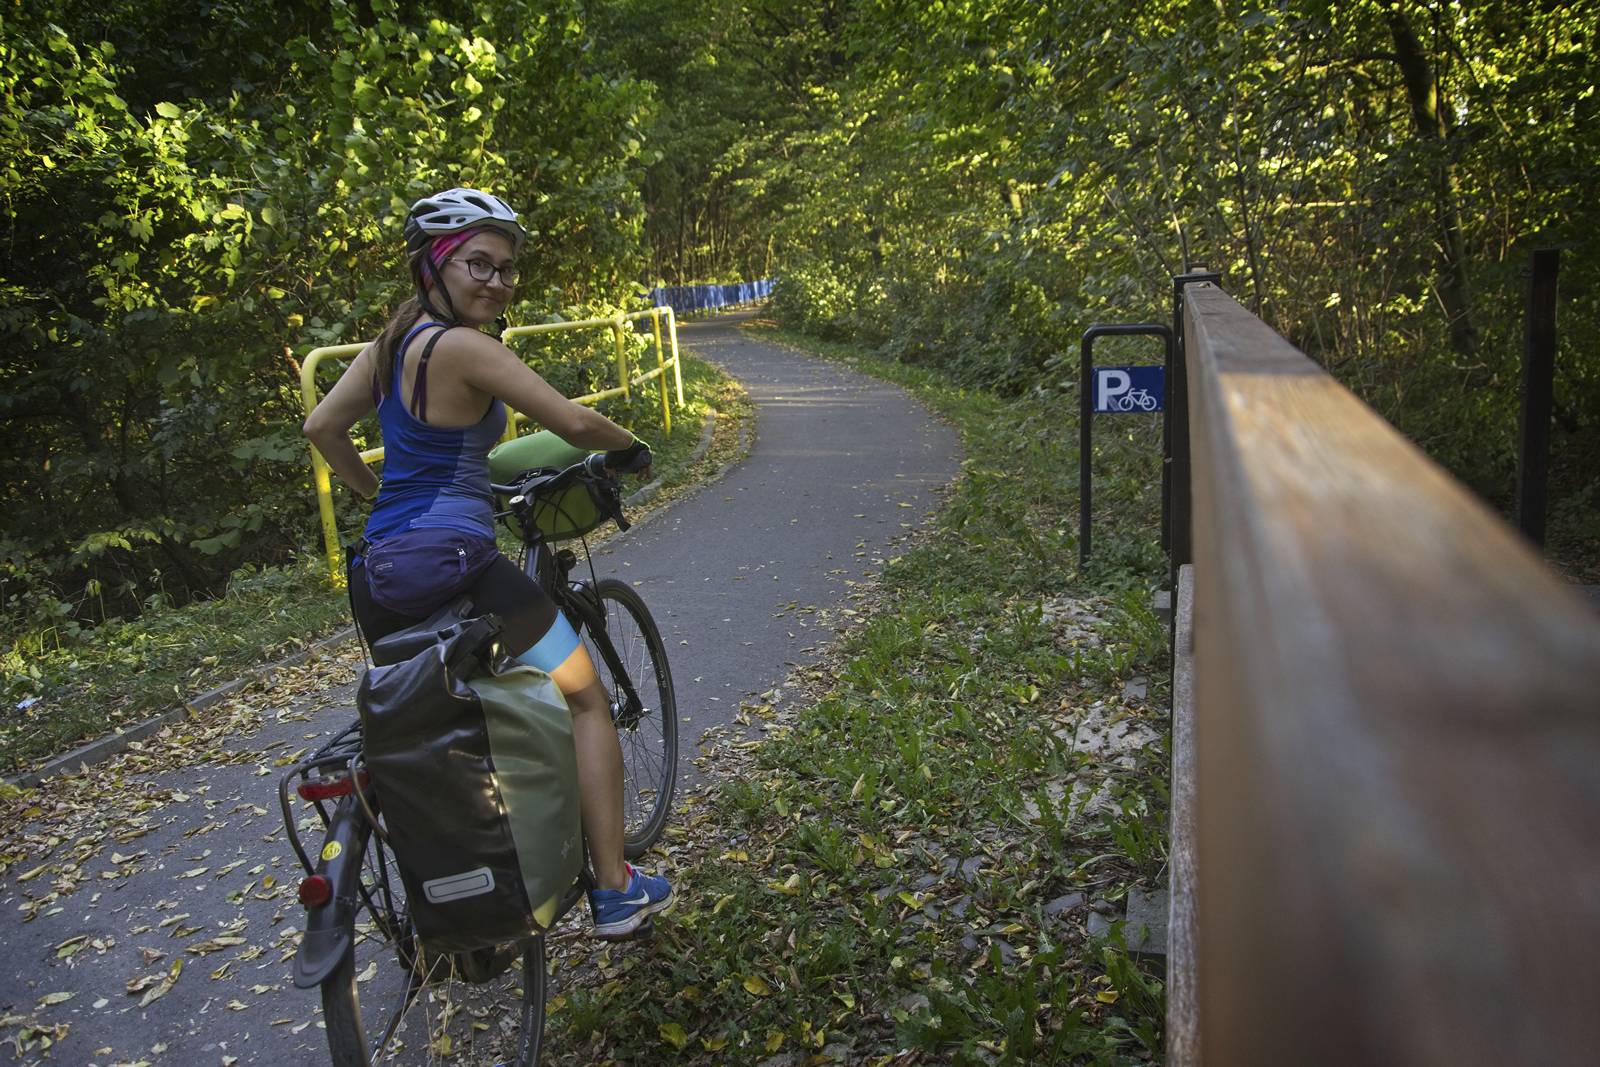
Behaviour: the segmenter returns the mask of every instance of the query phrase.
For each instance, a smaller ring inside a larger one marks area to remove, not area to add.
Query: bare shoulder
[[[515,361],[515,357],[497,337],[467,326],[457,326],[449,329],[442,333],[435,347],[432,359],[435,363],[466,366],[505,361]]]

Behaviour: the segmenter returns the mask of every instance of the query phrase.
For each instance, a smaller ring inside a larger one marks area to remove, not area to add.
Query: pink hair
[[[477,227],[436,238],[431,243],[427,253],[436,268],[441,267],[449,254],[475,236],[488,231],[488,227]]]

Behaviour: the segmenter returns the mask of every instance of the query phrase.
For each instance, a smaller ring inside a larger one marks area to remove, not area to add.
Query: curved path
[[[249,697],[259,709],[243,716],[251,728],[230,741],[228,760],[146,775],[131,773],[93,798],[81,783],[56,794],[67,816],[8,829],[7,838],[31,843],[59,834],[48,855],[29,854],[0,880],[0,922],[7,957],[0,967],[0,1041],[42,1026],[54,1039],[47,1058],[25,1051],[21,1063],[314,1064],[327,1062],[316,993],[293,990],[287,975],[301,910],[292,895],[299,870],[282,835],[275,794],[279,760],[349,722],[354,687],[347,683],[293,704],[269,692]],[[667,636],[678,696],[684,785],[695,786],[695,741],[710,727],[733,722],[743,699],[778,686],[794,665],[813,661],[832,636],[829,614],[844,608],[851,584],[876,569],[895,539],[930,514],[959,466],[955,435],[898,388],[739,333],[737,317],[682,327],[681,341],[745,383],[755,404],[754,437],[747,456],[723,477],[668,506],[596,554],[596,568],[636,584]],[[184,965],[169,991],[142,1009],[128,984],[169,974],[179,959]]]
[[[793,665],[815,661],[817,650],[834,636],[831,623],[854,583],[878,569],[894,541],[937,509],[937,491],[953,478],[958,464],[955,435],[897,387],[747,336],[736,330],[737,320],[724,319],[680,330],[680,339],[742,381],[756,406],[755,437],[745,460],[723,477],[595,553],[596,574],[617,576],[636,586],[664,631],[679,703],[682,773],[694,784],[693,743],[706,728],[731,722],[742,700],[780,684]]]

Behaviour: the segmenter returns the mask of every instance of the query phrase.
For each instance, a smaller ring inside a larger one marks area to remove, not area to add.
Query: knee
[[[602,715],[609,719],[609,699],[603,687],[596,683],[565,695],[569,710],[575,719],[581,716]]]

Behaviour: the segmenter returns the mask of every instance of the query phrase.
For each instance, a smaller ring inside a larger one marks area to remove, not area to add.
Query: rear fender
[[[304,989],[316,987],[337,967],[351,947],[353,924],[360,905],[359,888],[364,853],[370,826],[355,797],[347,796],[340,803],[330,823],[330,828],[314,872],[327,878],[332,886],[332,897],[325,905],[306,909],[305,931],[295,958],[293,972],[295,986]]]

